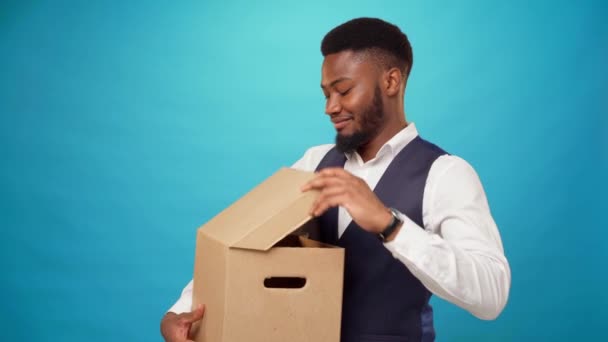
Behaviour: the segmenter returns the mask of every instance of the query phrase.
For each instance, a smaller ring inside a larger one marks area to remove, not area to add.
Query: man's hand
[[[311,215],[316,216],[320,216],[327,210],[332,207],[341,206],[345,208],[356,223],[365,230],[376,234],[382,232],[382,230],[390,224],[392,216],[386,207],[369,187],[365,181],[340,168],[326,168],[317,173],[317,176],[302,187],[301,191],[307,191],[313,189],[319,190],[320,194],[311,209]]]
[[[177,314],[170,312],[165,315],[161,321],[161,333],[166,342],[193,342],[190,336],[192,324],[202,319],[204,315],[205,306],[200,304],[197,309],[187,313]]]

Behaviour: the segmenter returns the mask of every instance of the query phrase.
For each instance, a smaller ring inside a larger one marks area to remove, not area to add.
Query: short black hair
[[[368,51],[381,60],[386,67],[398,67],[407,78],[411,70],[413,62],[412,48],[406,34],[401,31],[397,26],[377,18],[357,18],[351,20],[336,27],[326,34],[321,43],[321,51],[323,56],[348,50],[357,52],[362,51]]]

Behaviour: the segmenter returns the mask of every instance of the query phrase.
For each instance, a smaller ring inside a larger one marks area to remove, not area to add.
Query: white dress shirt
[[[510,268],[504,254],[501,239],[496,225],[491,215],[484,190],[474,169],[464,160],[451,154],[439,157],[431,166],[424,189],[422,212],[423,227],[419,226],[405,215],[401,217],[404,222],[394,240],[383,245],[399,260],[434,294],[461,307],[480,319],[494,319],[499,315],[507,302],[511,280]],[[382,146],[374,158],[365,163],[357,153],[348,154],[344,169],[365,181],[372,190],[396,155],[418,135],[415,125],[411,123]],[[311,147],[292,167],[300,170],[314,171],[321,160],[334,144]],[[179,313],[190,311],[192,302],[192,280],[184,289],[180,298],[169,311]],[[338,232],[340,237],[353,219],[344,208],[339,207],[338,222]]]

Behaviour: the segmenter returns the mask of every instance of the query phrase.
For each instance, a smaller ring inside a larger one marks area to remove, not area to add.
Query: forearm
[[[393,240],[385,245],[432,293],[461,307],[470,312],[475,316],[482,319],[495,319],[503,309],[507,302],[510,284],[510,271],[508,263],[502,252],[500,246],[493,245],[491,241],[483,242],[479,240],[462,238],[449,241],[437,234],[429,233],[408,219]]]

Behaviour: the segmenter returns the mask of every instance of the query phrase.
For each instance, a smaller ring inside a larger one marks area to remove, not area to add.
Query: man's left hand
[[[314,203],[311,209],[311,215],[316,216],[320,216],[327,210],[332,207],[341,206],[345,208],[356,223],[365,230],[376,234],[382,232],[382,230],[390,224],[392,216],[384,204],[378,198],[363,179],[355,176],[341,168],[326,168],[317,173],[317,176],[302,187],[302,191],[307,191],[312,189],[316,189],[320,191],[320,195]]]

